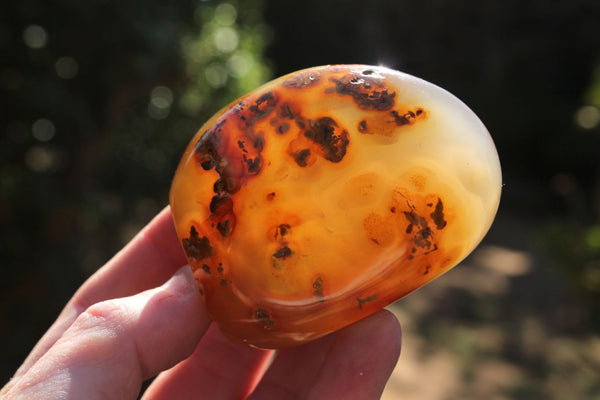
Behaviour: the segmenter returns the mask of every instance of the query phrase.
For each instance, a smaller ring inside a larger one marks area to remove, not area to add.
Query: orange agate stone
[[[430,83],[387,68],[361,65],[336,65],[303,70],[271,81],[221,110],[203,126],[188,145],[173,180],[170,199],[176,229],[212,318],[226,335],[253,346],[278,349],[311,341],[370,315],[449,270],[470,253],[490,228],[498,206],[501,188],[501,172],[497,153],[487,130],[474,113],[450,93]]]

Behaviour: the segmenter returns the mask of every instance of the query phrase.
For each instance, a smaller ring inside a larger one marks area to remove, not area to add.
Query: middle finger
[[[274,353],[272,350],[265,350],[252,348],[242,344],[235,343],[225,337],[213,323],[191,356],[174,367],[160,374],[150,386],[144,395],[142,400],[174,399],[237,399],[246,398],[252,391],[264,373]]]

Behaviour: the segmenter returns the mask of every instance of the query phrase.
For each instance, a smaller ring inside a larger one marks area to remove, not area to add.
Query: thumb
[[[186,265],[161,287],[129,297],[105,301],[95,304],[82,313],[62,336],[6,394],[5,400],[26,398],[95,399],[107,398],[114,399],[135,399],[138,395],[143,380],[155,375],[189,356],[208,327],[210,322],[190,268]]]

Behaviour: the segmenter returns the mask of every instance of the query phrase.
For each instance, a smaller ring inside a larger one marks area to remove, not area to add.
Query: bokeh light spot
[[[229,52],[234,50],[238,47],[239,41],[239,35],[234,29],[226,27],[218,29],[215,33],[214,38],[214,42],[217,49],[222,52]]]
[[[205,70],[205,75],[207,83],[212,87],[215,88],[223,87],[227,82],[228,76],[228,72],[221,64],[215,63],[208,66]]]
[[[29,169],[35,172],[49,172],[57,168],[60,163],[60,154],[57,152],[47,148],[39,146],[33,146],[25,152],[24,158],[25,164]]]
[[[236,78],[241,78],[245,76],[248,72],[252,66],[252,59],[243,54],[239,53],[234,53],[228,60],[226,65],[231,75]]]
[[[46,45],[48,37],[46,30],[42,27],[38,25],[30,25],[23,31],[23,39],[26,45],[31,48],[36,49],[42,48]]]
[[[56,72],[59,77],[66,80],[72,79],[78,75],[79,66],[77,62],[74,58],[70,57],[61,57],[56,61],[55,66]]]
[[[152,90],[151,95],[151,102],[155,104],[158,107],[163,108],[167,108],[171,106],[173,99],[173,94],[171,89],[165,86],[157,86]]]
[[[214,19],[216,23],[222,26],[230,26],[234,24],[236,20],[237,16],[237,12],[235,7],[228,3],[224,3],[217,6],[214,11]]]
[[[577,125],[584,129],[593,129],[600,124],[600,111],[597,107],[588,105],[582,107],[576,112],[575,117],[575,121]]]
[[[56,129],[53,123],[49,120],[45,118],[41,118],[37,120],[32,124],[32,133],[34,137],[38,140],[42,142],[46,142],[50,140],[54,137]]]
[[[152,90],[150,100],[148,107],[148,113],[151,118],[159,120],[166,118],[169,114],[170,110],[173,100],[173,95],[172,90],[165,86],[157,86]]]

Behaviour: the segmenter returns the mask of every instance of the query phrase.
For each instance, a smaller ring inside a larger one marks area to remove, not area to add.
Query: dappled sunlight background
[[[595,399],[599,393],[600,351],[600,337],[597,331],[588,328],[586,304],[568,286],[551,261],[531,238],[535,236],[530,227],[515,219],[505,218],[499,220],[482,246],[462,264],[444,276],[390,307],[403,323],[403,353],[382,399],[532,399]],[[519,241],[519,246],[497,245],[509,234],[512,242]]]
[[[458,267],[391,306],[404,328],[403,352],[383,399],[597,399],[600,395],[600,213],[600,2],[587,0],[548,2],[540,0],[492,2],[397,2],[347,0],[287,2],[271,0],[196,0],[169,3],[98,0],[45,3],[34,0],[10,0],[0,3],[0,253],[2,257],[0,295],[1,344],[0,377],[6,382],[79,285],[105,262],[167,203],[170,182],[185,145],[204,121],[226,104],[271,78],[306,67],[335,63],[380,64],[414,74],[448,89],[468,104],[489,128],[498,148],[504,172],[503,197],[496,222],[480,247]]]

